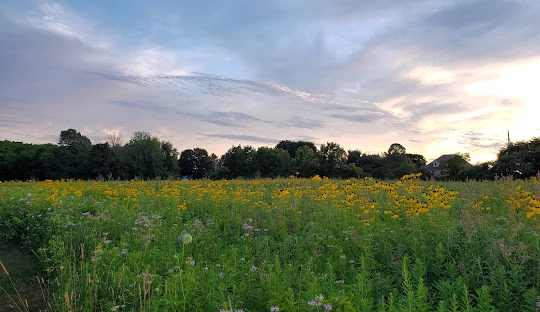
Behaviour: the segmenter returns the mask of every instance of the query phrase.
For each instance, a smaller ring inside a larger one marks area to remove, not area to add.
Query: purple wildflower
[[[317,307],[322,305],[322,303],[318,301],[312,300],[311,300],[306,303],[310,306],[312,306]]]

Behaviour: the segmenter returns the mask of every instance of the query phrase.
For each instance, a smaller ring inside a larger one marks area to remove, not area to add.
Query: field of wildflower
[[[538,311],[540,306],[540,186],[536,180],[453,183],[422,181],[414,174],[397,181],[309,179],[210,181],[71,181],[9,182],[0,184],[0,234],[33,249],[40,258],[48,286],[48,296],[44,296],[53,311],[509,311]],[[15,297],[11,304],[24,311],[28,309]]]

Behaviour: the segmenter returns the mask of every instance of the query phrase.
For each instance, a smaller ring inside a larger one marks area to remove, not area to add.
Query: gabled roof
[[[457,154],[445,154],[443,155],[442,155],[426,165],[425,168],[430,169],[432,169],[439,168],[432,165],[436,162],[437,162],[440,164],[444,161],[449,159],[455,156]]]

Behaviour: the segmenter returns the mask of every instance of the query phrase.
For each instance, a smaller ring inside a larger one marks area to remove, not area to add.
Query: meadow
[[[418,175],[409,175],[392,182],[369,179],[334,180],[325,178],[215,181],[69,181],[9,182],[0,184],[0,234],[34,251],[39,257],[47,287],[42,293],[51,311],[396,311],[540,311],[540,185],[536,178],[518,181],[504,180],[489,182],[446,182],[420,181]],[[16,311],[30,311],[23,298],[13,294],[9,303]],[[4,292],[9,293],[8,266],[0,274]]]

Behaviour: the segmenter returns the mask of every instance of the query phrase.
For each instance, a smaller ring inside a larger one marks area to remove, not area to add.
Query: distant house
[[[454,154],[446,154],[441,156],[429,163],[425,166],[426,170],[436,177],[441,175],[441,164],[445,161],[456,155]]]

